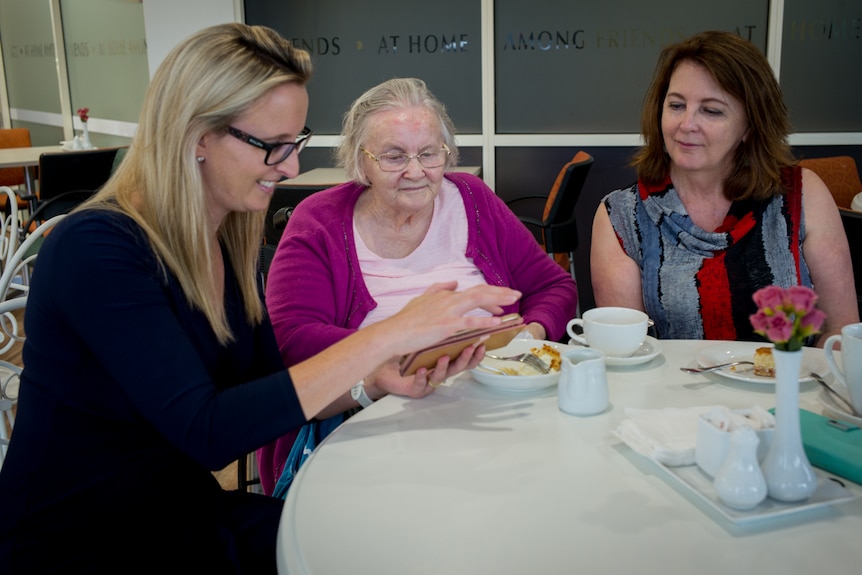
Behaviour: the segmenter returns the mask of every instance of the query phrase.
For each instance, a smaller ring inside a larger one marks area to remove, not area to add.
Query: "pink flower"
[[[787,351],[795,351],[801,349],[806,339],[814,334],[819,333],[826,317],[823,312],[814,307],[819,298],[814,291],[804,286],[793,286],[787,289],[773,285],[761,289],[753,294],[753,299],[758,307],[758,312],[750,316],[750,321],[755,332],[767,338],[775,344],[776,349]]]
[[[755,331],[759,333],[764,332],[768,329],[768,322],[769,318],[763,310],[759,310],[757,313],[750,316],[750,320]]]
[[[761,289],[754,293],[753,298],[758,307],[769,315],[772,310],[779,308],[783,304],[785,295],[785,290],[778,286],[773,285]]]
[[[79,116],[80,120],[84,123],[88,122],[89,116],[89,108],[85,107],[86,108],[80,108],[76,111]]]
[[[772,316],[768,318],[767,322],[766,335],[769,340],[777,344],[787,342],[792,337],[793,333],[794,322],[781,311],[779,311]]]
[[[787,291],[787,296],[788,302],[794,309],[797,314],[806,314],[813,310],[818,298],[817,294],[812,290],[803,286],[792,286]]]
[[[818,309],[813,309],[800,319],[800,332],[804,338],[819,332],[826,317],[825,313]]]

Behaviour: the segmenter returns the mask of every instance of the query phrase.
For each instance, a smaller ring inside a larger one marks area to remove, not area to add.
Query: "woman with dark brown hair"
[[[819,341],[849,323],[859,321],[848,245],[834,200],[823,182],[811,171],[797,167],[787,139],[791,127],[781,91],[765,56],[751,43],[732,33],[709,31],[663,49],[644,103],[642,118],[643,146],[633,157],[639,180],[632,187],[613,192],[603,199],[594,219],[591,259],[592,280],[597,306],[624,306],[644,310],[652,317],[659,338],[757,340],[748,318],[756,311],[751,294],[768,285],[815,287],[828,320]]]

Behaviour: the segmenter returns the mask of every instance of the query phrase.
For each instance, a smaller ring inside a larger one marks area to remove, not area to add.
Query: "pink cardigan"
[[[376,304],[369,293],[360,271],[353,232],[353,211],[358,198],[367,189],[362,184],[351,182],[312,195],[297,206],[286,227],[269,271],[266,292],[266,302],[282,357],[288,367],[312,356],[355,331],[366,315]],[[566,323],[576,313],[577,293],[575,283],[569,274],[544,252],[531,233],[481,179],[465,173],[450,173],[445,176],[456,184],[464,201],[468,222],[467,255],[483,273],[488,284],[513,287],[523,293],[522,299],[505,312],[520,312],[527,323],[538,322],[544,326],[549,340],[558,340],[564,335]],[[269,494],[281,468],[293,442],[293,435],[279,440],[280,446],[269,446],[258,453],[264,490]]]

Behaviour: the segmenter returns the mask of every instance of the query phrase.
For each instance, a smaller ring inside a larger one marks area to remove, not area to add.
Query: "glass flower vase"
[[[88,150],[94,148],[91,142],[88,128],[88,124],[85,122],[83,123],[82,140],[82,149]]]
[[[776,395],[775,416],[776,420],[774,434],[770,447],[762,464],[762,470],[766,482],[768,496],[773,499],[786,502],[804,501],[815,492],[818,480],[804,450],[801,435],[799,407],[799,379],[803,351],[785,351],[773,349],[775,364],[775,391]]]

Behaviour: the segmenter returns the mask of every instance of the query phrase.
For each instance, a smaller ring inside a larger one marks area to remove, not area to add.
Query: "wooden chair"
[[[839,208],[850,209],[853,197],[862,191],[862,184],[854,158],[847,156],[835,156],[829,157],[801,159],[798,165],[812,170],[822,179],[832,194]]]
[[[533,195],[523,196],[507,202],[516,214],[518,203],[538,199],[544,202],[543,214],[541,219],[520,215],[519,218],[527,227],[540,232],[541,242],[546,252],[553,258],[557,253],[567,255],[570,274],[575,278],[574,259],[574,251],[578,248],[579,241],[575,208],[586,179],[594,160],[591,155],[583,151],[579,151],[561,169],[548,195]]]
[[[0,130],[0,148],[8,148],[31,147],[31,138],[29,129],[25,128],[6,128]],[[0,186],[7,186],[11,188],[16,188],[25,184],[26,180],[25,168],[21,167],[14,167],[10,168],[0,168]],[[29,207],[26,199],[18,197],[16,202],[19,210],[25,210]],[[7,198],[5,194],[0,196],[0,207],[4,212],[8,213],[7,202]]]

